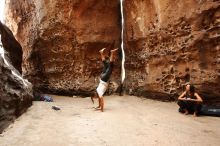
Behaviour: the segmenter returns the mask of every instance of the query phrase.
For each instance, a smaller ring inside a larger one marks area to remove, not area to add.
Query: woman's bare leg
[[[118,48],[111,50],[110,61],[111,62],[115,62],[115,61],[117,58]]]
[[[99,51],[101,56],[101,60],[104,61],[106,57],[105,52],[106,48],[104,48]]]

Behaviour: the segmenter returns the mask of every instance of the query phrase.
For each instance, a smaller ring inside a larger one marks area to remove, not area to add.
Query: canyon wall
[[[9,28],[1,22],[0,23],[0,35],[1,39],[0,46],[1,53],[0,54],[0,133],[2,133],[5,128],[11,123],[19,116],[26,111],[29,106],[31,106],[32,102],[32,87],[31,83],[26,80],[23,80],[21,76],[21,72],[22,72],[21,68],[22,60],[22,50],[21,46],[15,38]],[[2,51],[4,47],[4,55]]]
[[[188,82],[193,83],[198,91],[207,102],[213,103],[217,102],[220,103],[220,0],[186,0],[182,1],[166,0],[125,0],[124,4],[125,14],[125,29],[126,70],[127,76],[125,88],[129,94],[133,95],[144,96],[156,99],[169,100],[173,100],[182,92],[184,84]]]
[[[102,64],[100,57],[99,50],[106,46],[109,49],[120,46],[120,34],[121,30],[120,19],[120,5],[119,0],[83,0],[65,1],[55,0],[51,1],[45,0],[30,0],[26,1],[6,0],[6,22],[7,24],[23,47],[23,68],[22,68],[24,77],[29,79],[33,84],[35,90],[40,90],[48,93],[78,95],[88,95],[91,91],[95,89],[99,81],[99,76],[102,70]],[[115,67],[111,81],[111,87],[108,92],[111,93],[117,90],[120,79],[120,61]]]
[[[195,84],[197,90],[205,100],[211,103],[220,102],[220,40],[220,0],[186,0],[182,1],[172,0],[125,0],[124,4],[125,26],[124,33],[126,60],[125,66],[126,70],[126,78],[124,88],[127,94],[163,100],[174,100],[184,89],[184,85],[188,82]],[[48,92],[66,94],[86,94],[94,89],[98,83],[98,79],[102,66],[98,52],[103,47],[109,47],[114,42],[113,46],[118,47],[120,43],[120,32],[121,28],[120,23],[120,9],[119,0],[93,0],[55,1],[42,0],[36,1],[32,0],[26,1],[6,0],[6,5],[7,23],[16,37],[23,47],[23,73],[35,86],[35,88]],[[119,61],[113,74],[110,91],[115,91],[118,87],[120,75],[120,63]]]

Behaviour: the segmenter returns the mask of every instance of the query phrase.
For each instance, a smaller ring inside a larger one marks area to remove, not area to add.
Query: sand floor
[[[106,107],[104,112],[96,111],[89,98],[72,98],[57,96],[53,96],[55,102],[51,103],[41,102],[34,102],[32,107],[28,109],[28,111],[16,120],[15,123],[8,127],[3,134],[0,135],[0,146],[152,146],[150,145],[160,146],[216,146],[220,145],[220,118],[216,117],[194,117],[191,115],[186,116],[177,112],[177,107],[176,103],[168,103],[156,101],[129,96],[109,96],[105,97]],[[62,110],[56,111],[50,108],[54,105],[59,106]]]

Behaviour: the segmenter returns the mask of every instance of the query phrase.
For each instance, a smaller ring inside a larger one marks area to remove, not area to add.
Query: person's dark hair
[[[194,85],[190,84],[190,90],[188,90],[192,93],[196,92],[195,91],[195,89]]]

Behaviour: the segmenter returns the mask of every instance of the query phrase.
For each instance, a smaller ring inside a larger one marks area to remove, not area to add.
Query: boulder
[[[3,59],[1,55],[0,58],[0,107],[0,133],[11,123],[19,116],[27,110],[27,108],[31,106],[33,97],[32,94],[32,86],[28,81],[24,80],[22,80],[19,76],[21,76],[12,66],[9,66],[5,64]],[[18,73],[18,77],[15,73]]]

